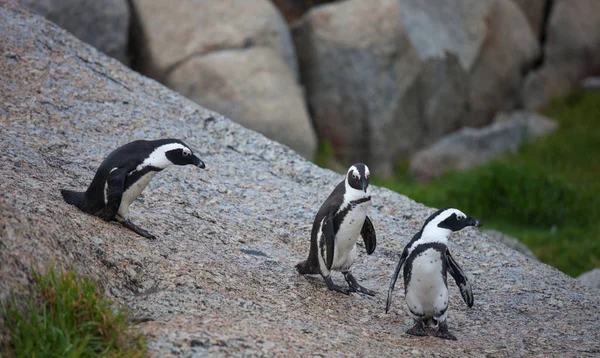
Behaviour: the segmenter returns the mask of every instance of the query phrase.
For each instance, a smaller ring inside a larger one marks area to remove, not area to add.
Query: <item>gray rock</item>
[[[312,159],[317,142],[303,98],[302,90],[284,61],[272,49],[256,47],[245,50],[218,51],[202,56],[196,56],[181,64],[169,76],[167,85],[171,88],[206,107],[224,114],[241,124],[289,146],[306,158]]]
[[[523,102],[526,108],[537,108],[546,104],[553,98],[563,96],[580,86],[581,80],[588,76],[600,73],[600,10],[600,2],[596,0],[582,0],[578,1],[554,0],[547,28],[546,41],[542,66],[537,70],[528,74],[523,89]]]
[[[600,77],[596,76],[586,77],[582,82],[582,87],[587,90],[594,91],[600,91]]]
[[[489,19],[486,38],[478,58],[471,71],[469,83],[469,109],[462,124],[476,127],[488,124],[498,111],[507,111],[518,107],[520,99],[520,90],[523,85],[523,74],[532,67],[540,52],[540,48],[537,39],[532,32],[527,20],[512,1],[502,1],[494,1]]]
[[[242,0],[198,1],[175,0],[167,2],[160,0],[132,0],[132,7],[137,19],[135,31],[141,32],[141,50],[144,55],[142,72],[154,78],[162,80],[183,61],[192,57],[222,50],[241,50],[254,46],[271,48],[284,59],[295,75],[297,71],[297,63],[294,49],[285,21],[274,6],[267,0]]]
[[[106,54],[117,59],[125,64],[129,64],[128,51],[128,43],[130,11],[126,0],[19,0],[23,6],[40,15],[45,17],[71,33],[81,40],[95,47]]]
[[[525,142],[550,133],[556,130],[557,124],[553,121],[535,113],[524,111],[516,111],[508,113],[499,113],[492,125],[478,129],[467,127],[446,136],[430,146],[414,154],[410,159],[409,171],[413,177],[426,181],[439,177],[449,170],[464,170],[476,165],[482,164],[507,152],[515,151]]]
[[[97,279],[108,294],[131,312],[149,341],[150,356],[246,356],[587,356],[599,351],[600,295],[551,267],[510,252],[473,228],[452,235],[450,249],[474,285],[475,306],[469,310],[462,302],[456,285],[450,283],[449,325],[460,341],[451,345],[433,338],[414,339],[402,333],[410,324],[399,284],[391,315],[384,314],[385,294],[399,252],[433,210],[386,189],[373,188],[374,207],[369,212],[378,233],[378,249],[369,257],[361,250],[353,272],[365,286],[377,290],[377,297],[349,296],[329,292],[320,278],[299,276],[292,267],[307,256],[312,219],[327,193],[342,179],[340,175],[317,167],[286,148],[198,105],[107,58],[46,21],[5,4],[0,7],[0,77],[0,105],[11,117],[0,116],[0,298],[5,299],[12,288],[18,295],[26,291],[30,264],[42,271],[53,261]],[[104,222],[62,202],[60,188],[85,188],[103,157],[117,146],[138,138],[179,137],[191,145],[207,164],[205,172],[189,167],[170,168],[158,174],[132,208],[133,220],[159,237],[150,242],[115,224]],[[246,253],[261,251],[265,256]],[[340,274],[333,280],[344,281]]]
[[[600,268],[597,268],[590,271],[584,273],[580,275],[577,279],[583,283],[585,285],[592,288],[600,290]]]
[[[523,254],[526,256],[535,260],[538,260],[534,253],[525,245],[516,239],[509,236],[499,231],[490,229],[482,231],[490,237],[506,246]]]
[[[313,157],[316,146],[316,136],[305,103],[303,94],[298,84],[297,61],[287,25],[275,7],[267,0],[230,0],[197,2],[184,0],[169,1],[155,0],[132,0],[137,19],[136,24],[142,56],[137,67],[141,72],[158,80],[193,100],[275,140],[282,142],[309,159]]]
[[[391,175],[396,163],[415,150],[466,124],[490,123],[494,112],[515,102],[515,94],[521,86],[521,69],[529,67],[540,49],[524,16],[514,4],[499,0],[463,0],[452,2],[401,0],[379,0],[373,1],[349,0],[313,8],[293,30],[303,82],[306,86],[309,105],[318,134],[331,142],[336,154],[346,164],[358,161],[371,161],[374,171],[383,176]]]
[[[548,2],[548,0],[511,0],[516,4],[517,4],[527,19],[534,35],[539,39],[541,37],[543,30],[544,13]]]

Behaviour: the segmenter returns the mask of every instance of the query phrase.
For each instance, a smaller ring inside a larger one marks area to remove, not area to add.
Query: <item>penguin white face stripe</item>
[[[371,195],[371,191],[370,186],[367,187],[367,191],[360,190],[352,187],[348,181],[348,174],[345,180],[345,190],[344,199],[342,204],[338,212],[342,210],[348,206],[350,202],[368,197]],[[352,174],[356,179],[360,178],[360,172],[357,167],[353,165],[347,172]],[[368,169],[365,165],[365,172],[370,174]]]
[[[164,169],[169,166],[173,164],[166,156],[166,152],[177,149],[189,150],[191,155],[191,150],[183,145],[179,143],[171,143],[157,147],[141,164],[137,166],[136,171],[139,171],[148,166],[152,166],[157,168]]]
[[[457,209],[452,208],[442,212],[430,221],[423,229],[422,236],[409,247],[409,254],[417,246],[424,243],[437,242],[447,245],[449,236],[452,232],[451,230],[444,228],[438,226],[441,222],[445,220],[453,214],[455,214],[459,217],[465,218],[466,216],[464,213]]]

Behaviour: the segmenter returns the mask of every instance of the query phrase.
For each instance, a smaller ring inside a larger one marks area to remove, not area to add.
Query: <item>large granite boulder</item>
[[[369,161],[382,176],[391,174],[396,163],[413,151],[466,124],[479,125],[491,122],[494,112],[511,106],[516,100],[523,69],[530,67],[540,50],[523,13],[509,0],[463,0],[452,2],[404,0],[350,0],[314,7],[293,30],[303,82],[306,86],[308,101],[319,136],[327,139],[343,162]]]
[[[129,64],[128,46],[130,11],[127,0],[19,0],[21,4],[38,14],[43,16],[65,29],[83,41],[126,64]]]
[[[377,297],[347,296],[328,291],[320,278],[299,277],[293,266],[307,255],[311,224],[317,208],[341,178],[339,174],[320,169],[284,147],[186,99],[95,51],[49,22],[3,3],[0,7],[0,77],[0,296],[4,300],[13,288],[19,298],[26,289],[31,264],[42,271],[52,262],[73,268],[98,280],[107,293],[129,309],[148,338],[151,357],[206,355],[243,356],[589,356],[600,349],[600,294],[553,268],[512,253],[472,228],[452,236],[449,246],[474,285],[475,307],[467,310],[455,285],[451,283],[450,329],[458,335],[458,344],[430,337],[416,339],[402,334],[411,323],[405,308],[400,285],[391,315],[384,314],[385,294],[399,252],[433,210],[388,190],[373,187],[374,206],[369,213],[377,230],[378,247],[371,257],[361,253],[353,272],[364,285],[377,291]],[[120,227],[83,213],[61,200],[60,188],[84,188],[105,155],[119,145],[138,138],[179,137],[191,145],[207,164],[205,172],[189,167],[170,168],[158,174],[132,208],[133,220],[159,237],[153,242]]]
[[[438,141],[414,154],[410,160],[409,171],[412,176],[422,181],[428,181],[439,177],[450,170],[465,170],[473,166],[482,164],[488,161],[508,152],[515,152],[523,143],[553,132],[558,128],[556,122],[532,112],[522,111],[515,111],[507,113],[499,113],[493,124],[482,128],[465,127],[442,138]]]
[[[541,38],[544,31],[544,21],[548,4],[550,2],[554,0],[511,0],[516,4],[517,4],[527,19],[535,36],[539,39]]]
[[[531,69],[540,52],[538,41],[531,31],[526,19],[515,4],[511,1],[503,0],[495,0],[487,15],[487,34],[478,58],[470,72],[469,87],[469,107],[462,125],[477,126],[488,124],[494,117],[498,111],[507,111],[516,108],[520,105],[520,90],[523,84],[524,74]]]
[[[266,0],[173,1],[151,0],[132,0],[134,15],[134,40],[139,54],[134,67],[143,73],[156,79],[193,100],[211,109],[216,110],[241,123],[289,146],[307,158],[312,158],[316,147],[316,136],[306,109],[303,94],[297,82],[297,62],[294,49],[286,23],[273,4]]]
[[[237,122],[288,145],[306,158],[312,158],[316,145],[316,138],[304,103],[302,90],[286,64],[273,49],[256,47],[241,51],[219,51],[193,58],[177,67],[169,76],[168,84],[172,88],[211,109],[235,118]]]
[[[528,108],[537,108],[546,104],[553,98],[563,96],[580,86],[581,80],[588,76],[600,74],[600,1],[594,0],[580,0],[576,1],[564,0],[554,0],[546,31],[546,41],[544,47],[543,61],[540,68],[528,74],[523,89],[523,103]]]

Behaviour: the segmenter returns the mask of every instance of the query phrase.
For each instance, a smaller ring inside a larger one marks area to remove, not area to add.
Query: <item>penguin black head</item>
[[[200,168],[205,169],[205,163],[199,158],[193,154],[192,150],[186,144],[179,140],[173,139],[165,143],[160,147],[165,149],[164,155],[172,164],[177,165],[194,165]]]
[[[482,222],[477,219],[468,216],[459,210],[455,208],[445,208],[439,210],[431,216],[428,220],[425,225],[426,225],[431,221],[437,222],[437,227],[453,231],[458,231],[468,226],[473,226],[478,227],[482,226]]]
[[[366,194],[369,183],[370,177],[370,173],[369,169],[366,165],[361,163],[358,163],[351,166],[348,171],[346,180],[348,184],[355,189],[364,191]]]

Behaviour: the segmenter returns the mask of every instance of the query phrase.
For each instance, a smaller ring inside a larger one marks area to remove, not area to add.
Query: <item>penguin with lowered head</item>
[[[469,226],[479,227],[483,224],[478,220],[466,215],[456,208],[445,208],[437,211],[426,220],[422,228],[405,247],[401,255],[390,283],[386,306],[386,314],[390,308],[394,287],[401,269],[405,267],[403,272],[406,304],[415,323],[406,333],[417,336],[427,336],[424,326],[438,328],[431,334],[437,337],[456,341],[456,337],[449,332],[446,320],[449,300],[447,282],[447,272],[453,277],[460,290],[462,298],[469,308],[473,306],[473,297],[471,285],[460,267],[453,258],[447,246],[450,234]]]
[[[156,174],[172,165],[192,165],[202,168],[206,168],[204,162],[194,155],[189,146],[177,139],[160,139],[151,141],[142,140],[133,141],[118,148],[109,154],[98,168],[91,183],[85,192],[78,192],[64,189],[60,191],[66,202],[75,206],[86,213],[97,216],[107,221],[115,220],[127,228],[144,237],[151,239],[155,239],[154,235],[132,223],[128,218],[129,206],[141,193]]]
[[[311,235],[311,244],[308,259],[296,265],[297,271],[301,274],[321,274],[330,290],[348,294],[352,292],[358,292],[373,296],[374,292],[360,285],[351,273],[350,269],[357,255],[356,244],[359,234],[363,238],[367,254],[372,254],[376,246],[376,234],[372,223],[366,213],[371,204],[371,195],[369,186],[370,174],[369,168],[365,164],[357,163],[350,167],[344,180],[339,183],[320,208],[314,220]],[[348,288],[334,284],[330,275],[333,270],[342,272],[349,286]]]

